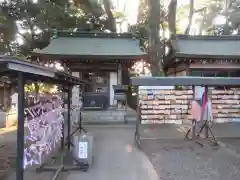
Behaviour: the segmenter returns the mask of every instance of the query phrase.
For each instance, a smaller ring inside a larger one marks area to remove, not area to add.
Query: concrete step
[[[135,125],[135,122],[131,122],[117,121],[110,121],[106,122],[102,121],[86,121],[88,122],[83,122],[84,126],[89,125]]]
[[[126,121],[130,123],[134,123],[135,125],[136,121],[136,118],[138,117],[134,116],[127,116],[125,117],[125,121]]]
[[[119,124],[135,123],[136,119],[136,117],[135,113],[130,113],[127,111],[111,110],[107,110],[109,111],[85,111],[82,113],[83,117],[83,123],[86,124],[113,124]]]

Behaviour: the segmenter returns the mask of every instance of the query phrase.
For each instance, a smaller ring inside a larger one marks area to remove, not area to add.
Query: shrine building
[[[239,77],[240,69],[240,36],[195,36],[181,35],[177,35],[175,39],[170,39],[170,49],[164,61],[165,70],[167,71],[168,76],[188,76],[217,77]]]
[[[66,67],[67,67],[72,74],[87,82],[92,85],[84,87],[81,91],[78,87],[74,87],[73,101],[78,99],[78,96],[82,96],[83,108],[87,110],[105,110],[111,107],[116,107],[118,98],[117,97],[117,90],[124,91],[127,87],[123,85],[129,85],[129,78],[128,69],[137,61],[145,57],[147,55],[140,49],[139,40],[129,33],[124,33],[120,34],[116,33],[74,32],[69,32],[59,31],[47,47],[41,50],[33,52],[33,59],[43,61],[59,61]]]

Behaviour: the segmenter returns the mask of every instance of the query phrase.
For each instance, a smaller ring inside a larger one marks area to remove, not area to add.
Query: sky
[[[139,0],[112,0],[113,4],[117,9],[116,10],[124,13],[127,19],[129,24],[131,25],[135,24],[137,20],[138,10]]]

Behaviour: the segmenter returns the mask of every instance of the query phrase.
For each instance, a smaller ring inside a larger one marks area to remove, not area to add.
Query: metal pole
[[[71,110],[71,103],[72,93],[72,89],[70,85],[68,88],[68,92],[67,107],[67,125],[68,123],[67,128],[67,138],[68,136],[67,141],[68,141],[67,146],[68,150],[70,150],[71,142],[71,121],[70,117],[71,118],[70,114]]]
[[[64,150],[65,144],[65,135],[64,131],[65,133],[65,129],[66,115],[64,110],[63,114],[64,120],[62,124],[62,130],[61,134],[62,132],[61,145],[61,150]],[[66,97],[66,93],[64,91],[63,96],[63,100],[64,104],[63,102],[63,108],[65,108]]]
[[[141,123],[141,112],[139,100],[139,87],[137,87],[137,96],[136,94],[137,98],[137,102],[136,106],[137,110],[136,125],[135,136],[136,145],[140,148],[140,137],[139,130],[139,126]]]
[[[197,123],[196,125],[196,119],[193,119],[192,124],[192,138],[195,139],[196,137],[196,127]],[[195,86],[192,86],[193,94],[193,101],[196,101],[196,94],[195,89],[196,91]]]
[[[79,125],[80,131],[79,129],[81,135],[82,131],[82,116],[81,109],[80,107],[79,118]]]
[[[208,138],[209,136],[208,130],[209,126],[209,119],[206,119],[205,134],[205,138]],[[208,102],[208,88],[209,87],[205,86],[205,102]],[[207,106],[206,104],[205,111],[203,112],[207,113],[206,112],[209,113],[207,107]],[[208,118],[208,114],[206,116],[206,118]]]
[[[19,72],[18,75],[18,119],[17,138],[17,149],[16,168],[16,180],[24,180],[24,170],[23,166],[24,160],[23,162],[24,154],[24,105],[25,107],[24,98],[24,87],[25,83],[24,76],[23,72]]]

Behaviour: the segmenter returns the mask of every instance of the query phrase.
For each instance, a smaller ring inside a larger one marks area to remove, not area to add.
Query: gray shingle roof
[[[237,36],[186,36],[182,35],[178,36],[177,36],[176,40],[172,40],[172,44],[175,51],[175,56],[178,57],[190,57],[195,58],[193,57],[212,58],[222,58],[220,57],[227,58],[225,57],[234,58],[240,58],[240,38]]]
[[[84,36],[79,36],[81,37],[75,36],[70,36],[62,37],[60,36],[53,40],[52,41],[47,47],[35,53],[39,54],[50,55],[55,56],[53,55],[59,56],[63,55],[64,56],[109,56],[113,57],[122,56],[142,56],[146,54],[140,49],[139,44],[139,40],[133,38],[129,38],[125,36],[121,38],[122,37],[105,37],[101,36],[90,37]]]

